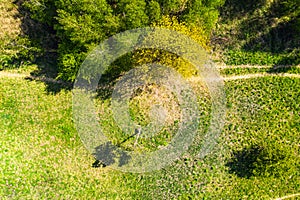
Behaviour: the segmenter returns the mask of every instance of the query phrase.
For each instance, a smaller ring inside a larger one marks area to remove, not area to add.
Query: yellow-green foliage
[[[179,22],[176,17],[164,16],[163,16],[161,20],[159,22],[155,23],[152,24],[153,27],[166,28],[172,30],[177,31],[182,34],[184,34],[190,37],[194,40],[205,49],[208,50],[210,49],[208,45],[209,41],[209,38],[207,34],[204,29],[200,26],[198,24],[198,26],[191,24],[192,25],[188,25],[184,22]]]
[[[20,19],[16,18],[15,16],[17,15],[17,11],[15,7],[10,0],[1,0],[0,3],[0,56],[0,69],[2,68],[11,57],[15,56],[18,52],[18,51],[14,46],[13,48],[13,44],[20,33]]]
[[[197,74],[196,68],[190,63],[179,56],[164,50],[154,49],[143,49],[135,52],[133,56],[136,64],[140,65],[148,63],[157,63],[174,68],[184,77],[189,77]],[[179,22],[176,17],[163,16],[159,22],[151,24],[153,27],[164,28],[179,32],[180,33],[186,35],[192,39],[201,46],[202,46],[204,50],[210,50],[209,43],[209,38],[202,27],[193,25],[188,25],[183,22]],[[148,36],[151,37],[153,36]],[[169,44],[172,45],[174,44]]]

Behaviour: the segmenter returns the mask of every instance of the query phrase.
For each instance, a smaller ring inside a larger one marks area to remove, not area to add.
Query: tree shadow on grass
[[[118,166],[121,167],[125,165],[131,160],[131,156],[126,153],[125,151],[121,151],[118,147],[114,145],[111,142],[107,142],[95,148],[95,152],[93,155],[95,156],[96,160],[93,164],[92,166],[95,167],[100,167],[101,165],[104,167],[109,166],[113,164],[117,161],[118,162]]]
[[[286,55],[281,58],[276,65],[274,65],[270,70],[269,68],[268,73],[286,73],[290,71],[291,71],[296,68],[296,66],[300,64],[300,49],[294,49],[294,50],[290,52]]]
[[[245,149],[245,148],[240,151],[234,152],[233,155],[232,159],[225,165],[228,167],[229,167],[229,172],[235,174],[239,177],[244,178],[251,178],[249,177],[253,176],[253,171],[255,168],[254,164],[258,158],[260,153],[262,151],[260,147],[252,147],[248,149]]]
[[[300,64],[299,47],[300,43],[299,24],[300,26],[299,15],[299,6],[296,1],[272,1],[260,0],[255,2],[247,0],[243,1],[233,0],[226,0],[225,4],[220,10],[220,25],[226,24],[231,26],[225,35],[221,33],[221,37],[217,38],[216,43],[217,45],[221,45],[222,49],[234,49],[246,52],[264,52],[281,56],[280,60],[273,62],[276,64],[275,68],[280,65],[295,65]],[[275,73],[278,71],[276,70],[269,71]],[[264,60],[269,61],[266,57]],[[288,71],[288,68],[283,69]],[[236,19],[239,22],[235,22]]]
[[[274,66],[267,71],[268,73],[273,74],[286,73],[290,71],[293,67],[292,66],[288,66],[282,65],[283,66],[279,65],[276,65]]]
[[[73,86],[73,84],[69,82],[59,81],[61,80],[56,80],[52,78],[47,78],[47,77],[31,75],[31,76],[25,78],[25,80],[33,81],[37,81],[42,82],[46,84],[46,92],[49,94],[56,94],[62,91],[62,90],[66,90],[68,91],[72,90]]]
[[[91,166],[96,168],[101,166],[104,167],[114,164],[118,159],[118,166],[121,167],[124,165],[128,164],[128,162],[132,159],[128,152],[121,150],[121,145],[136,135],[140,133],[141,132],[137,129],[136,129],[134,134],[126,138],[120,142],[118,144],[114,145],[109,141],[96,147],[95,149],[95,153],[93,153],[94,156],[96,160]]]
[[[55,94],[59,92],[64,89],[68,90],[72,88],[70,83],[59,81],[54,81],[58,74],[58,69],[57,60],[58,56],[57,52],[59,40],[56,35],[56,32],[51,25],[51,22],[47,22],[43,23],[33,19],[32,16],[33,15],[30,11],[25,5],[25,0],[16,0],[13,2],[17,7],[18,13],[15,18],[21,19],[21,35],[19,36],[29,41],[24,46],[24,50],[21,50],[19,54],[13,62],[16,63],[21,63],[17,66],[21,66],[23,62],[28,62],[37,65],[37,69],[30,73],[31,76],[26,79],[33,80],[43,82],[46,84],[46,91],[51,94]],[[45,8],[45,13],[55,15],[55,13],[50,13],[54,8]]]
[[[110,98],[113,92],[114,88],[116,84],[122,77],[124,75],[129,71],[134,68],[134,64],[132,59],[132,55],[133,54],[129,53],[122,56],[121,56],[112,63],[111,64],[107,70],[103,73],[100,80],[99,81],[98,86],[96,92],[97,92],[97,96],[95,96],[101,100],[106,100]]]
[[[280,152],[275,151],[277,150],[272,150],[272,153],[268,152],[268,150],[263,147],[259,146],[252,146],[248,148],[245,148],[240,151],[233,152],[233,155],[230,161],[227,162],[226,166],[229,167],[229,173],[235,174],[239,177],[241,178],[245,178],[249,179],[253,176],[262,176],[275,174],[278,172],[277,171],[273,166],[285,158],[285,155]]]

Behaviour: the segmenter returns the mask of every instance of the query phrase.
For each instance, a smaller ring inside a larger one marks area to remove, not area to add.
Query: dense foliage
[[[162,25],[167,18],[179,24],[184,31],[203,38],[201,45],[207,46],[209,40],[213,49],[218,54],[217,59],[222,58],[226,64],[289,65],[299,65],[300,49],[300,0],[261,0],[257,1],[219,0],[118,0],[18,0],[14,1],[14,6],[12,0],[3,0],[0,4],[0,24],[2,28],[0,32],[0,69],[19,66],[30,61],[37,61],[37,57],[42,57],[51,62],[49,65],[54,69],[58,65],[58,77],[67,80],[74,80],[77,70],[89,51],[106,38],[125,30],[152,25],[161,27],[162,26],[178,31],[178,27],[174,29],[173,23]],[[117,63],[128,62],[128,57]],[[215,29],[216,22],[220,13],[219,21]],[[46,64],[44,59],[41,64]]]
[[[218,18],[218,8],[223,4],[223,0],[206,1],[202,0],[195,0],[191,1],[181,0],[133,0],[122,0],[118,1],[114,0],[57,0],[53,1],[47,0],[38,0],[36,1],[27,1],[24,4],[30,12],[32,18],[40,22],[44,23],[53,28],[58,39],[58,55],[59,77],[66,80],[74,80],[77,70],[89,51],[106,38],[122,31],[150,25],[161,21],[164,16],[169,16],[188,26],[199,26],[204,29],[200,32],[208,38]]]

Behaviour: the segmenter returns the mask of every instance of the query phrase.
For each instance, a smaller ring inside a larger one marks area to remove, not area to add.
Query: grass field
[[[72,92],[64,89],[57,93],[51,93],[44,82],[29,80],[21,76],[0,76],[0,199],[271,199],[300,193],[300,148],[299,144],[300,134],[300,78],[270,76],[245,79],[227,80],[225,86],[227,97],[227,109],[226,124],[216,147],[206,158],[200,159],[194,156],[196,148],[190,150],[170,166],[160,171],[142,174],[125,173],[106,168],[92,168],[94,159],[84,148],[74,127],[72,119]],[[250,69],[239,71],[235,69],[225,69],[225,74],[232,75],[256,73],[255,69]],[[299,73],[299,70],[292,70],[291,73]]]

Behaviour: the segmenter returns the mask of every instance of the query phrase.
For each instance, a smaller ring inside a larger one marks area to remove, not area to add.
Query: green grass
[[[233,50],[229,50],[224,53],[224,56],[227,58],[223,61],[228,65],[271,65],[275,66],[278,65],[284,65],[288,66],[295,65],[293,66],[299,65],[300,62],[299,57],[300,50],[295,48],[292,52],[288,53],[283,53],[279,54],[267,52],[253,51],[255,52],[249,51]]]
[[[195,152],[201,147],[197,146],[201,140],[201,133],[197,138],[193,147],[172,165],[160,171],[143,174],[136,174],[119,172],[108,168],[92,168],[93,158],[84,148],[74,127],[72,119],[72,105],[71,92],[63,90],[57,94],[48,93],[44,83],[26,80],[19,78],[0,78],[0,195],[1,199],[175,199],[268,199],[293,194],[300,192],[300,156],[299,152],[300,124],[300,108],[299,103],[300,80],[296,78],[275,77],[258,78],[232,81],[226,82],[227,104],[227,112],[226,123],[218,144],[212,153],[203,159],[195,158]],[[204,115],[207,116],[208,106],[200,87],[196,83],[195,86]],[[108,130],[115,130],[109,110],[104,109],[106,120],[102,122]],[[110,107],[108,101],[104,101],[104,108]],[[204,132],[207,121],[202,122]],[[231,74],[237,72],[227,72]]]
[[[106,169],[95,169],[90,167],[94,160],[83,147],[78,137],[73,125],[71,115],[71,92],[63,91],[56,95],[47,94],[45,91],[45,85],[38,82],[32,82],[20,79],[11,79],[1,78],[0,93],[0,128],[1,132],[0,151],[0,197],[6,199],[92,199],[96,197],[102,198],[125,197],[129,195],[130,190],[124,190],[122,185],[125,179],[118,173],[112,173]]]

